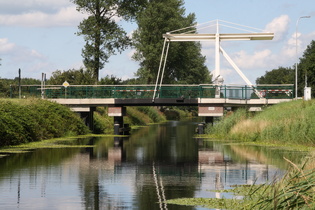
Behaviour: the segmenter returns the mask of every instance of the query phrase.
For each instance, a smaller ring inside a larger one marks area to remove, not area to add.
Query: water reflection
[[[28,153],[12,155],[0,158],[1,169],[0,174],[0,209],[122,209],[179,209],[174,205],[167,205],[162,202],[168,199],[188,197],[227,197],[231,195],[209,191],[215,189],[225,189],[237,184],[263,183],[284,172],[278,168],[286,168],[282,156],[288,157],[293,161],[300,158],[305,154],[278,150],[270,151],[270,148],[242,146],[198,139],[193,139],[195,127],[195,123],[172,122],[164,124],[146,127],[134,132],[129,139],[119,138],[97,138],[81,139],[71,144],[91,145],[95,146],[86,148],[40,149]],[[192,207],[181,207],[181,209],[199,209]]]

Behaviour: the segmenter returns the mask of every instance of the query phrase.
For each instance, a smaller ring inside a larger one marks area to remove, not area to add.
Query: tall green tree
[[[187,27],[195,24],[195,15],[191,14],[185,15],[184,0],[152,0],[148,2],[147,7],[137,16],[136,20],[139,28],[133,34],[134,45],[136,52],[132,58],[140,63],[140,67],[136,74],[141,82],[150,84],[155,83],[158,71],[163,43],[162,34],[171,31]],[[201,55],[201,47],[200,43],[194,42],[179,42],[175,43],[171,43],[170,46],[163,82],[166,83],[182,83],[191,84],[208,83],[211,81],[208,69],[205,65],[205,57]]]
[[[81,22],[79,26],[79,30],[77,34],[84,36],[85,41],[86,43],[82,52],[83,60],[85,67],[93,73],[93,77],[96,83],[97,83],[99,75],[99,70],[103,68],[110,56],[122,51],[130,45],[130,40],[123,28],[117,24],[118,20],[131,20],[146,1],[147,0],[72,0],[70,1],[77,5],[77,10],[88,15],[88,17]]]
[[[315,42],[313,39],[310,44],[307,47],[303,54],[302,58],[300,58],[300,62],[298,65],[298,89],[299,95],[303,95],[304,87],[307,86],[312,88],[312,97],[315,97]]]
[[[295,69],[293,68],[279,67],[278,69],[274,69],[270,71],[266,71],[265,75],[262,76],[256,79],[256,84],[294,84],[295,78]]]
[[[82,68],[78,70],[72,69],[65,71],[57,70],[52,73],[52,75],[47,82],[47,84],[52,85],[61,85],[66,81],[71,85],[90,85],[94,83],[94,79],[92,78],[90,73]]]

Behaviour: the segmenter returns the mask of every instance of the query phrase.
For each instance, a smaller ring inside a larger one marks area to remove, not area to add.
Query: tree
[[[19,78],[17,77],[13,78],[15,79],[1,79],[0,77],[0,97],[18,97],[19,93],[19,89],[18,86],[19,82]],[[24,85],[40,85],[41,83],[41,81],[36,79],[30,78],[21,78],[21,84]],[[23,87],[22,90],[23,92]]]
[[[256,84],[294,84],[295,78],[295,69],[291,68],[279,67],[278,69],[274,69],[270,71],[266,71],[265,75],[260,77],[256,79]]]
[[[309,45],[308,45],[306,50],[305,50],[303,55],[300,59],[300,63],[298,65],[298,89],[299,95],[303,95],[303,91],[305,86],[311,87],[313,91],[312,92],[312,97],[315,97],[315,48],[315,42],[313,39]]]
[[[73,69],[66,71],[57,70],[52,73],[52,75],[48,81],[47,84],[52,85],[61,85],[66,81],[71,85],[88,85],[93,84],[94,81],[90,74],[87,70],[83,70],[82,68],[78,70]]]
[[[87,13],[89,16],[80,23],[78,35],[83,35],[86,43],[84,48],[82,51],[83,61],[86,68],[92,72],[94,80],[97,83],[99,75],[99,70],[103,68],[110,56],[116,54],[116,52],[121,52],[130,45],[130,40],[123,28],[117,24],[118,19],[130,20],[135,16],[136,12],[140,9],[142,4],[144,4],[145,0],[70,0],[77,5],[77,10],[83,13]]]
[[[193,25],[195,22],[195,15],[191,14],[184,16],[185,12],[183,0],[155,0],[149,2],[146,8],[137,16],[136,20],[138,24],[138,28],[133,35],[134,46],[137,52],[133,55],[133,59],[140,62],[140,67],[136,74],[142,82],[150,84],[155,83],[158,71],[163,43],[162,34],[174,30],[179,29]],[[208,69],[205,65],[205,57],[201,55],[200,43],[194,42],[181,42],[177,43],[171,43],[165,71],[164,83],[179,83],[194,84],[205,83],[211,81]]]
[[[101,79],[99,83],[99,84],[104,85],[121,85],[122,83],[122,79],[118,78],[113,75],[109,76],[108,74],[106,77],[102,78]]]

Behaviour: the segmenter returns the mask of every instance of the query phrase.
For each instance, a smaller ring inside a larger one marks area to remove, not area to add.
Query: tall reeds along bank
[[[310,160],[306,160],[302,166],[299,166],[286,159],[291,165],[291,167],[283,178],[270,184],[261,185],[257,187],[253,187],[249,192],[244,198],[244,209],[315,209],[315,178],[314,159],[314,155]]]
[[[315,100],[306,101],[300,100],[296,100],[298,101],[286,102],[271,106],[266,107],[263,111],[253,114],[247,112],[243,109],[240,109],[230,115],[226,115],[223,119],[207,130],[207,132],[217,137],[229,139],[255,141],[265,141],[275,143],[288,143],[308,145],[314,146],[315,142]]]
[[[239,109],[238,109],[234,112],[230,112],[226,113],[224,117],[221,120],[217,121],[212,127],[209,123],[206,128],[206,133],[209,134],[213,135],[214,137],[221,138],[229,138],[230,132],[233,128],[238,122],[243,121],[248,119],[253,115],[245,110],[246,109],[241,108]]]
[[[79,135],[86,134],[90,131],[84,124],[84,123],[77,114],[73,113],[70,109],[62,105],[44,100],[38,99],[0,99],[0,147],[19,144],[47,139],[71,135]]]

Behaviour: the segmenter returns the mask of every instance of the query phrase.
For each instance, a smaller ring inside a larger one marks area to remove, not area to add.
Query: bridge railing
[[[218,88],[220,91],[220,98],[235,99],[256,99],[260,98],[275,99],[290,99],[294,98],[294,85],[263,85],[253,86],[225,85],[219,86],[204,84],[199,85],[163,85],[157,91],[155,95],[158,98],[215,98],[215,93]],[[120,98],[124,98],[143,99],[148,98],[152,99],[154,94],[154,85],[118,85],[114,86],[106,85],[85,86],[81,85],[71,85],[67,87],[54,85],[47,85],[43,87],[39,85],[21,85],[21,93],[22,97],[62,98]],[[19,97],[19,87],[11,85],[11,98],[15,98]]]

